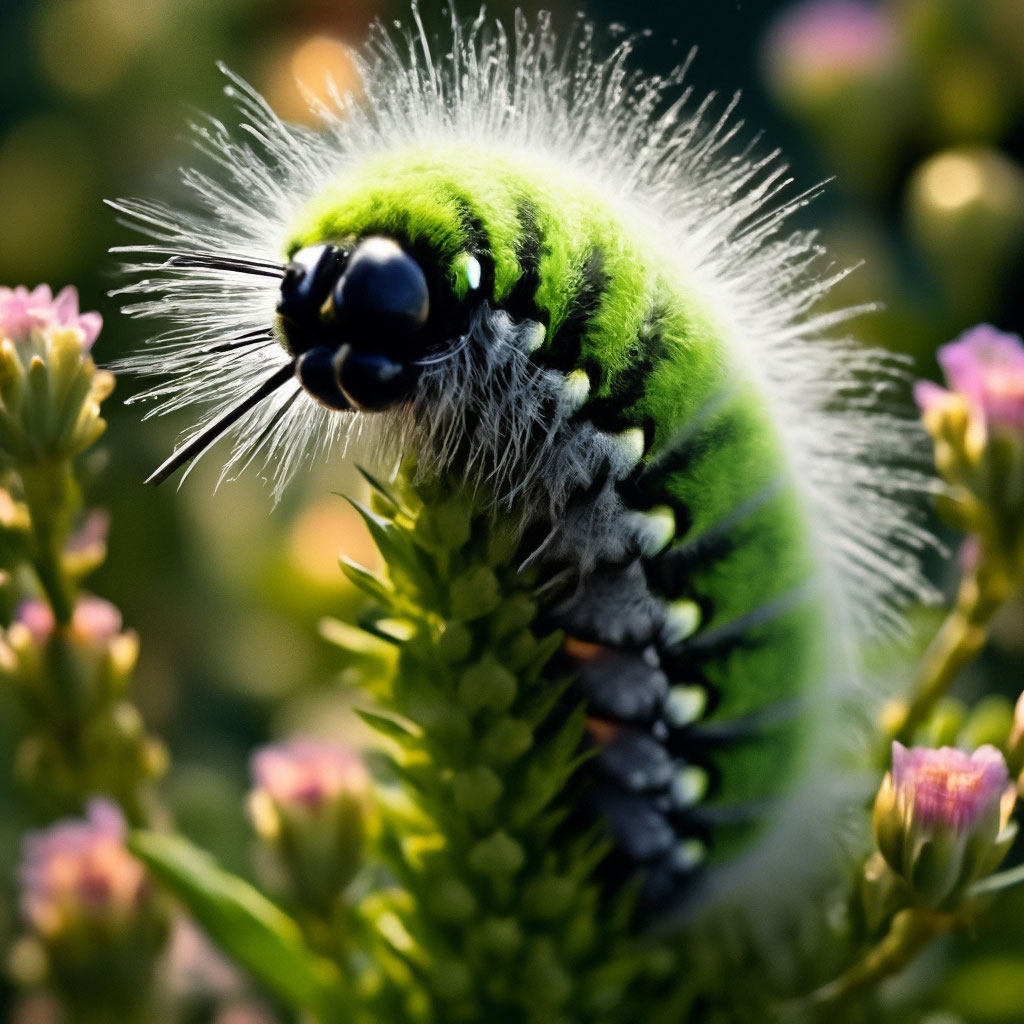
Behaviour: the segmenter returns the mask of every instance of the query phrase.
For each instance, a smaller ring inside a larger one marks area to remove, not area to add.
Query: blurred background
[[[763,137],[762,148],[783,147],[799,187],[834,178],[825,196],[804,213],[802,226],[817,226],[839,265],[864,264],[838,288],[835,303],[880,302],[885,308],[853,325],[860,338],[912,355],[921,374],[934,376],[934,349],[979,320],[1020,332],[1024,320],[1024,0],[817,0],[796,4],[779,0],[591,0],[554,9],[555,25],[570,27],[580,6],[603,29],[607,49],[625,32],[639,33],[635,63],[652,72],[667,72],[697,45],[691,80],[698,93],[744,91],[740,114]],[[336,467],[318,467],[298,480],[275,510],[266,484],[254,473],[215,492],[217,455],[204,461],[182,490],[144,488],[140,482],[171,448],[185,421],[139,421],[140,410],[121,405],[138,384],[123,378],[106,408],[110,433],[90,468],[90,501],[111,511],[110,558],[90,587],[117,604],[143,639],[138,698],[151,729],[168,740],[174,763],[164,788],[181,828],[238,870],[248,870],[248,831],[239,808],[247,782],[247,752],[269,737],[305,732],[339,734],[351,719],[340,656],[316,634],[321,616],[345,614],[356,602],[335,566],[339,550],[366,564],[374,559],[368,539],[337,492],[348,484]],[[214,62],[220,58],[257,86],[285,119],[308,118],[297,80],[318,93],[326,77],[356,88],[348,50],[364,41],[371,20],[408,19],[406,0],[4,0],[0,6],[0,285],[76,284],[83,308],[101,310],[106,324],[94,353],[102,364],[139,347],[140,326],[123,318],[107,292],[118,285],[117,261],[106,249],[133,240],[101,199],[137,195],[174,200],[179,193],[176,168],[193,159],[185,125],[195,109],[232,118]],[[967,1021],[1024,1022],[1024,917],[1018,900],[1007,903],[1005,935],[969,948],[944,983],[943,999]],[[1024,614],[1010,611],[969,686],[995,686],[1012,695],[1024,688]],[[0,865],[10,866],[21,821],[12,793],[0,788]],[[425,22],[433,32],[448,20],[440,0],[420,0]],[[10,741],[0,724],[0,787],[8,785]],[[508,22],[515,4],[491,0],[489,13]],[[11,901],[0,895],[0,934],[10,926]]]

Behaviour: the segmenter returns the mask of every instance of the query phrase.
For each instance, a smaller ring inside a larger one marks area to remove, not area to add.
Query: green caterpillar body
[[[521,531],[520,560],[541,567],[543,615],[567,634],[564,657],[577,676],[571,699],[585,703],[595,756],[582,767],[573,800],[611,828],[620,867],[643,870],[651,905],[673,904],[695,878],[729,890],[746,878],[763,904],[765,871],[799,881],[820,857],[821,812],[843,806],[831,797],[839,700],[858,676],[852,651],[864,635],[898,626],[902,601],[924,595],[917,550],[928,541],[905,501],[924,479],[907,457],[920,433],[887,399],[902,370],[884,353],[863,350],[833,331],[858,310],[818,311],[839,272],[820,273],[821,251],[812,236],[786,231],[787,219],[808,197],[779,198],[787,182],[775,155],[726,157],[732,106],[715,120],[706,101],[689,110],[679,74],[650,79],[627,69],[628,39],[602,61],[594,56],[589,32],[561,47],[543,17],[535,30],[518,21],[514,39],[479,18],[437,62],[420,26],[403,42],[378,29],[360,61],[362,93],[323,110],[322,134],[284,125],[255,91],[234,76],[229,87],[250,142],[212,120],[197,128],[219,174],[185,173],[200,210],[191,214],[136,200],[114,205],[154,241],[130,248],[149,273],[122,291],[144,297],[127,312],[171,323],[149,351],[122,364],[165,379],[145,394],[161,413],[206,404],[213,413],[152,476],[159,481],[228,432],[236,439],[224,472],[239,471],[263,453],[279,494],[303,459],[347,438],[372,442],[358,458],[415,456],[419,473],[464,483],[489,497],[494,513]]]
[[[583,182],[554,167],[464,147],[432,147],[391,154],[341,178],[303,213],[288,243],[288,254],[324,242],[350,248],[367,235],[394,238],[426,268],[433,292],[468,325],[481,307],[507,314],[506,336],[527,338],[540,392],[562,394],[539,412],[526,437],[513,437],[514,416],[496,426],[463,419],[463,430],[495,432],[495,445],[521,450],[561,475],[553,500],[541,475],[532,482],[545,499],[534,503],[522,491],[508,503],[544,510],[523,516],[528,538],[557,536],[553,556],[540,549],[553,575],[568,566],[573,583],[548,597],[548,614],[579,643],[570,643],[601,752],[589,772],[588,795],[611,822],[622,851],[649,873],[651,891],[664,898],[701,862],[736,854],[790,784],[805,747],[808,690],[823,679],[823,618],[805,517],[769,414],[681,266]],[[567,486],[558,446],[571,450],[580,441],[605,453]],[[467,473],[465,448],[460,457],[421,451],[425,463]],[[434,421],[454,395],[422,404],[415,415]],[[479,287],[470,289],[465,272],[471,258],[481,267]],[[499,373],[476,388],[507,388]],[[500,409],[500,395],[477,406]]]

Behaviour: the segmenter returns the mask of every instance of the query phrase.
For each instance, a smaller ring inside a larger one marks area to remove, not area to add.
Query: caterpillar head
[[[304,389],[318,402],[330,409],[378,411],[408,398],[416,383],[420,365],[431,341],[431,302],[427,277],[417,261],[392,239],[370,235],[350,247],[322,244],[302,248],[294,254],[283,277],[277,312],[286,349],[295,357],[295,374]]]

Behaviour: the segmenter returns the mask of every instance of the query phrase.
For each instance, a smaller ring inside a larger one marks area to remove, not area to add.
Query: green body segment
[[[583,369],[590,383],[589,396],[574,416],[612,434],[638,429],[644,433],[644,455],[633,479],[623,482],[623,501],[637,511],[669,507],[677,527],[668,547],[645,556],[651,590],[667,604],[690,599],[701,608],[701,627],[663,660],[670,684],[702,686],[709,695],[706,712],[682,738],[682,757],[708,768],[711,784],[703,807],[711,812],[713,854],[724,858],[745,847],[760,818],[737,811],[787,794],[814,727],[813,690],[825,676],[825,621],[809,526],[764,399],[729,350],[721,328],[671,253],[638,218],[630,220],[584,179],[554,166],[468,145],[413,149],[383,155],[344,174],[304,212],[288,243],[289,254],[304,246],[381,234],[397,238],[417,253],[428,251],[456,301],[466,297],[465,253],[481,258],[487,299],[517,319],[535,319],[545,327],[544,341],[533,357],[540,365],[566,372]]]

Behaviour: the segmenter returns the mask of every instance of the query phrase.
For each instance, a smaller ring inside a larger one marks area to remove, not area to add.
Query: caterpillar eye
[[[343,328],[346,341],[359,348],[372,349],[382,347],[398,357],[412,354],[420,330],[429,316],[429,292],[426,278],[418,263],[393,241],[382,237],[369,237],[360,242],[353,252],[344,273],[340,276],[333,290],[333,316]]]
[[[285,332],[294,350],[301,351],[311,346],[301,344],[301,338],[314,336],[318,333],[321,311],[341,273],[347,254],[335,246],[326,244],[304,248],[293,256],[285,271],[277,311],[285,322]]]

